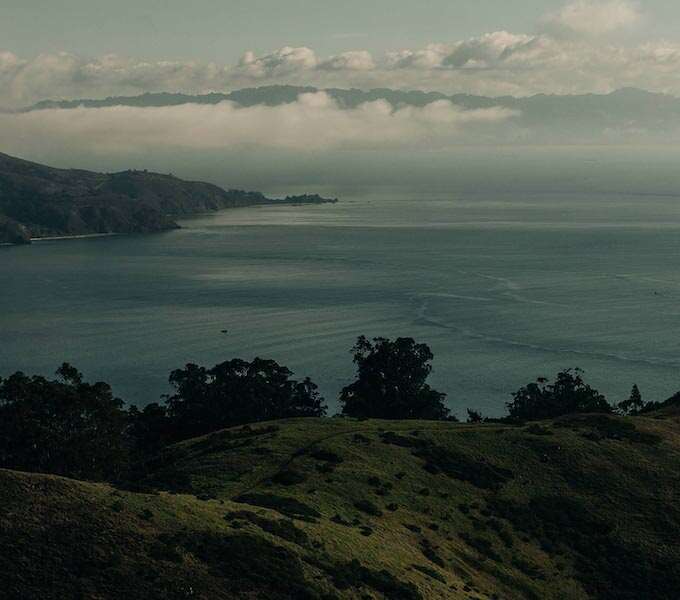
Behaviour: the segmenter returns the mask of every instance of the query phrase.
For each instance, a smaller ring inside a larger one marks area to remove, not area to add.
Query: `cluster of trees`
[[[110,387],[106,383],[85,384],[80,373],[67,363],[57,370],[57,380],[49,380],[40,376],[28,377],[19,371],[6,379],[0,378],[0,467],[57,474],[86,479],[116,479],[124,468],[127,451],[125,436],[128,420],[121,400],[113,397]]]
[[[248,423],[294,417],[322,417],[327,409],[316,385],[308,378],[297,381],[290,370],[272,360],[256,358],[252,361],[233,359],[208,368],[192,364],[172,372],[169,378],[173,393],[139,411],[136,407],[125,408],[123,402],[113,396],[110,386],[101,382],[88,384],[74,367],[64,363],[57,372],[57,379],[51,380],[18,372],[5,379],[0,377],[0,467],[53,473],[81,478],[114,480],[123,476],[128,465],[151,455],[164,446],[224,428]],[[389,339],[380,337],[370,340],[361,335],[352,349],[357,379],[342,389],[339,399],[343,416],[362,418],[454,420],[445,404],[446,395],[432,388],[427,382],[432,370],[433,355],[429,347],[410,338]],[[636,385],[630,397],[615,408],[596,390],[584,382],[581,369],[569,369],[559,373],[552,382],[542,378],[519,389],[507,405],[508,415],[505,420],[513,422],[544,419],[579,412],[638,414],[655,407],[659,403],[644,403]],[[488,421],[477,411],[468,409],[468,422]]]
[[[164,397],[164,404],[152,403],[139,412],[135,407],[130,409],[131,435],[146,449],[152,449],[229,427],[249,423],[295,417],[320,417],[325,415],[327,409],[316,385],[308,378],[298,381],[291,378],[293,374],[288,368],[270,360],[256,358],[251,362],[235,359],[221,363],[210,369],[193,364],[187,364],[185,368],[172,371],[168,379],[175,393]]]
[[[325,415],[326,408],[315,384],[308,379],[293,381],[291,371],[273,361],[257,358],[250,362],[236,359],[219,364],[210,369],[191,364],[170,374],[169,380],[175,393],[165,397],[164,404],[152,403],[140,411],[135,406],[125,409],[123,401],[114,397],[109,385],[101,382],[88,384],[74,367],[66,363],[57,370],[57,379],[49,380],[41,376],[30,377],[18,372],[5,379],[0,378],[0,467],[50,473],[85,479],[114,480],[124,476],[130,464],[144,459],[165,445],[239,424],[294,417],[320,417]]]

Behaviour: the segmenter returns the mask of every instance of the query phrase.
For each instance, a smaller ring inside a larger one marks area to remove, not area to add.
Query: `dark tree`
[[[394,341],[384,338],[375,338],[371,341],[361,335],[352,350],[357,368],[357,380],[343,389],[340,398],[343,414],[361,418],[406,419],[428,419],[437,420],[446,419],[449,412],[444,404],[445,394],[432,389],[426,382],[432,368],[430,362],[434,358],[427,344],[418,344],[411,338],[398,338]]]
[[[467,411],[468,416],[467,423],[480,423],[484,422],[484,418],[481,412],[473,409],[468,408]]]
[[[5,379],[0,378],[0,466],[16,469],[50,473],[85,479],[109,479],[118,477],[126,465],[127,443],[125,432],[127,425],[127,415],[122,409],[122,401],[113,397],[110,387],[104,383],[84,384],[81,373],[65,362],[57,372],[58,380],[49,380],[40,376],[30,377],[18,372]]]
[[[184,439],[204,434],[220,429],[246,423],[294,417],[319,417],[325,415],[326,409],[314,383],[307,377],[301,382],[291,379],[292,372],[274,361],[256,358],[252,362],[236,359],[224,362],[209,369],[192,364],[171,373],[169,380],[176,393],[167,398],[168,414],[174,425],[174,439]]]
[[[545,378],[540,378],[515,392],[512,402],[506,403],[511,418],[521,420],[534,420],[557,417],[566,414],[596,412],[610,413],[613,409],[606,400],[604,396],[583,381],[581,369],[576,368],[566,370],[557,374],[555,381],[551,383]]]
[[[166,407],[157,403],[153,403],[144,407],[141,411],[135,406],[129,407],[129,419],[130,423],[128,432],[133,441],[141,459],[153,453],[173,441],[174,435],[173,423],[168,416],[168,412]]]
[[[638,414],[646,406],[642,399],[638,386],[634,383],[629,398],[619,403],[618,407],[622,413],[634,415]]]

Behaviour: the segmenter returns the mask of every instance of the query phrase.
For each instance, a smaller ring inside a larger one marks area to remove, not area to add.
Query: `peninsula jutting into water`
[[[57,169],[27,161],[0,153],[0,243],[29,243],[33,238],[82,236],[115,233],[138,233],[164,231],[179,228],[176,217],[234,207],[273,204],[315,204],[335,201],[316,195],[298,195],[277,199],[269,198],[261,193],[238,190],[226,190],[208,183],[182,180],[172,175],[132,170],[116,173],[100,173],[76,169]]]

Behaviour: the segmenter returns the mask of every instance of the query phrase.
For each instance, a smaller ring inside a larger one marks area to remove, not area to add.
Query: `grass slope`
[[[44,475],[0,471],[0,540],[6,559],[0,562],[0,580],[5,598],[226,598],[336,598],[416,600],[421,598],[584,599],[677,598],[680,585],[680,420],[677,415],[633,418],[582,416],[520,427],[423,422],[358,421],[341,419],[291,420],[223,431],[170,447],[150,465],[151,472],[131,491]]]

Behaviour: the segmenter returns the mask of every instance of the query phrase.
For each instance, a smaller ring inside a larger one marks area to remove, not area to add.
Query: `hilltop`
[[[452,599],[675,599],[680,585],[680,420],[675,412],[661,411],[636,418],[585,414],[516,426],[498,423],[467,425],[447,422],[356,420],[344,418],[293,419],[228,429],[167,447],[123,489],[54,476],[0,470],[0,531],[5,555],[13,558],[0,562],[0,578],[6,598],[187,598],[214,599],[259,598]]]
[[[183,180],[172,175],[132,170],[115,173],[101,173],[75,169],[58,169],[16,158],[0,153],[0,243],[28,243],[32,238],[113,233],[140,233],[170,230],[178,227],[174,217],[234,207],[279,203],[320,203],[329,201],[317,195],[294,196],[281,199],[271,199],[260,193],[237,190],[226,190],[208,183]]]

